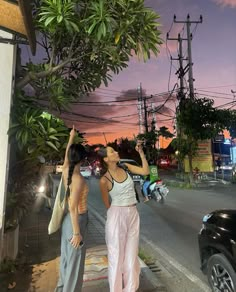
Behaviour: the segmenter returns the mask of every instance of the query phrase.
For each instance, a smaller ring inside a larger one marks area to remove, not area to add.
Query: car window
[[[217,216],[213,216],[208,220],[208,224],[213,224],[217,227],[224,230],[234,230],[235,228],[236,220],[236,216],[233,216],[232,213],[230,217],[226,216],[219,215]]]
[[[216,225],[226,230],[234,230],[235,226],[235,222],[231,219],[233,218],[228,218],[228,219],[226,218],[218,217],[218,221],[217,219]]]

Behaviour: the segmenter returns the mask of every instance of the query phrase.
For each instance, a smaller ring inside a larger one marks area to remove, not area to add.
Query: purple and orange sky
[[[177,38],[179,32],[182,37],[186,37],[186,25],[173,22],[173,16],[176,15],[176,20],[185,21],[189,13],[191,20],[199,20],[201,14],[203,18],[203,22],[197,25],[191,24],[191,31],[193,35],[192,46],[193,72],[195,93],[199,96],[213,98],[217,107],[235,100],[231,90],[236,91],[236,0],[145,0],[146,6],[152,7],[160,16],[163,44],[158,58],[153,57],[145,63],[134,57],[129,61],[129,67],[113,78],[108,87],[103,86],[80,102],[87,102],[73,107],[72,111],[77,113],[74,121],[66,121],[70,127],[73,123],[82,132],[86,132],[85,137],[90,144],[97,143],[105,143],[104,134],[108,142],[118,138],[131,138],[139,132],[137,105],[137,89],[141,82],[145,96],[154,95],[147,102],[149,109],[152,102],[155,107],[160,106],[166,99],[176,83],[179,82],[176,73],[179,63],[175,61],[170,62],[170,55],[175,59],[178,54],[178,41],[166,41],[166,33],[169,32],[169,37]],[[162,110],[161,114],[156,115],[158,127],[163,126],[173,129],[176,103],[171,98]],[[187,42],[183,41],[183,52],[187,57]],[[187,88],[188,74],[185,74],[185,84]],[[161,146],[167,146],[165,140]],[[233,105],[229,105],[223,108],[228,108]],[[121,101],[131,99],[127,102]]]

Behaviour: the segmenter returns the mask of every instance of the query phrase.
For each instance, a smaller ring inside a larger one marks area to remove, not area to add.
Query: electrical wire
[[[232,94],[219,92],[209,91],[207,90],[195,89],[202,92],[212,93],[213,94],[225,95],[232,96]]]
[[[137,98],[133,98],[133,99],[120,100],[119,102],[119,100],[103,101],[98,102],[94,101],[95,102],[89,101],[77,102],[73,102],[73,104],[102,104],[115,103],[126,102],[133,101],[137,101]]]
[[[126,107],[130,106],[134,107],[135,105],[137,108],[138,104],[114,104],[110,105],[109,103],[107,104],[93,104],[81,103],[77,102],[79,103],[73,103],[73,104],[81,106],[83,106],[88,107],[86,106],[94,107],[103,106],[101,107],[107,106],[107,107],[111,106],[114,107],[114,106],[119,107]]]
[[[168,81],[168,88],[167,86],[169,92],[170,89],[170,82],[172,71],[173,62],[172,64],[172,59],[171,57],[170,64],[169,74]]]
[[[226,85],[216,86],[204,87],[198,88],[199,90],[202,89],[207,89],[216,88],[220,88],[231,87],[236,86],[236,84],[232,84],[230,85]]]
[[[202,93],[196,92],[195,93],[195,94],[199,94],[201,96],[205,97],[209,97],[217,99],[223,99],[232,100],[233,98],[234,97],[228,98],[230,97],[224,97],[212,95]]]
[[[214,108],[221,108],[226,106],[231,105],[236,103],[236,101],[231,101],[233,102],[229,102],[222,105],[220,105]]]

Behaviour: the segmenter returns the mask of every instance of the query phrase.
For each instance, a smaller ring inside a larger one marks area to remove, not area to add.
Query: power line
[[[197,94],[204,97],[209,97],[219,99],[223,99],[232,100],[233,98],[234,97],[228,98],[230,97],[224,97],[212,95],[202,93],[198,93],[197,91],[196,95]]]
[[[104,88],[98,88],[98,90],[97,88],[95,92],[100,91],[101,91],[116,92],[122,94],[124,94],[126,91],[125,90],[121,91],[116,90],[112,90]],[[129,95],[134,95],[135,97],[135,92]]]
[[[87,101],[79,102],[71,102],[74,104],[101,104],[114,103],[127,102],[132,101],[136,101],[137,99],[138,98],[134,98],[132,99],[121,100],[119,101],[120,100],[106,101],[102,101],[98,102],[94,101],[95,102],[91,101],[89,101],[85,102]]]
[[[136,104],[115,104],[109,105],[109,103],[107,104],[108,108],[110,106],[115,107],[113,106],[122,107],[133,106],[133,107],[138,105]],[[82,104],[78,102],[79,103],[75,103],[73,104],[77,104],[81,106],[87,106],[85,107],[89,106],[96,107],[101,106],[103,107],[107,105],[103,103],[104,104]]]
[[[222,105],[220,105],[214,108],[219,108],[224,107],[228,105],[231,105],[236,103],[236,101],[231,101],[233,102],[229,102]]]
[[[218,92],[210,91],[205,90],[197,89],[198,91],[211,93],[215,94],[224,95],[232,96],[232,92],[231,94],[227,93]]]
[[[229,85],[225,85],[217,86],[203,87],[197,89],[204,89],[217,88],[231,87],[236,86],[236,84],[231,84]]]
[[[116,118],[129,117],[133,116],[137,116],[137,114],[129,114],[131,115],[126,115],[120,116],[110,117],[110,119]]]

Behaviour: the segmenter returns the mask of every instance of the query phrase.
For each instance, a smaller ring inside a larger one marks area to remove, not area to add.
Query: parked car
[[[160,167],[164,167],[162,168],[166,167],[169,167],[170,165],[170,160],[168,158],[164,157],[160,158],[158,161],[158,166]]]
[[[198,236],[199,247],[202,271],[206,274],[212,291],[217,292],[236,292],[236,221],[236,210],[217,210],[208,214],[203,217],[203,224]]]
[[[121,166],[125,163],[128,163],[136,166],[140,166],[135,160],[129,159],[120,159],[119,163]],[[141,183],[144,179],[142,175],[141,175],[130,173],[131,176],[134,182],[136,182]]]
[[[89,161],[87,160],[86,160],[81,164],[80,169],[80,171],[82,175],[82,176],[86,177],[90,177],[92,174],[92,167]]]

